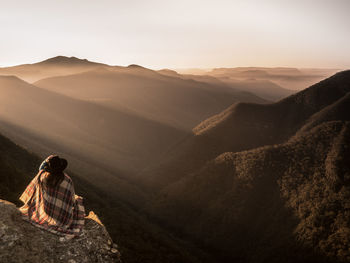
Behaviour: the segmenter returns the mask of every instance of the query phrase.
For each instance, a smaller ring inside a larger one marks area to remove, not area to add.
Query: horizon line
[[[145,66],[137,63],[125,64],[126,65],[120,64],[109,64],[105,62],[97,60],[94,60],[86,58],[81,58],[77,56],[57,55],[58,56],[49,57],[45,59],[37,61],[15,64],[17,63],[11,63],[7,65],[1,65],[0,63],[0,68],[7,68],[26,65],[31,65],[43,62],[52,59],[61,57],[71,59],[77,59],[83,61],[88,61],[88,62],[104,64],[107,66],[117,67],[115,66],[126,67],[132,65],[136,65],[144,67],[155,71],[160,70],[167,69],[176,71],[177,70],[201,70],[205,71],[214,69],[225,68],[283,68],[307,69],[333,70],[345,70],[350,68],[336,67],[321,67],[307,66],[307,67],[291,65],[276,65],[272,66],[260,65],[245,65],[223,66],[193,66],[175,67]]]

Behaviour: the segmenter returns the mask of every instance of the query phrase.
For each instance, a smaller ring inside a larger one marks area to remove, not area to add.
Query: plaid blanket
[[[85,210],[82,202],[82,198],[76,195],[75,195],[73,183],[70,177],[66,173],[62,182],[54,188],[46,186],[45,182],[49,173],[42,169],[27,187],[19,199],[25,204],[19,209],[21,211],[24,220],[28,221],[38,227],[62,236],[71,235],[76,236],[80,234],[84,225]]]

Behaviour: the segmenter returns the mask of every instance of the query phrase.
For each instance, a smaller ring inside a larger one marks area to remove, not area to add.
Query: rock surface
[[[0,262],[22,263],[35,263],[40,262],[44,263],[65,262],[73,263],[94,262],[105,263],[114,262],[121,263],[120,256],[117,245],[113,243],[108,233],[95,214],[91,211],[85,222],[85,226],[81,236],[68,241],[60,242],[58,236],[44,230],[42,230],[22,220],[21,215],[16,206],[9,202],[0,199]]]

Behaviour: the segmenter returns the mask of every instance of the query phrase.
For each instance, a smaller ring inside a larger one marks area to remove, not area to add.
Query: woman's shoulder
[[[42,181],[46,180],[49,175],[49,172],[42,170],[40,172],[39,170],[38,176],[40,181]]]

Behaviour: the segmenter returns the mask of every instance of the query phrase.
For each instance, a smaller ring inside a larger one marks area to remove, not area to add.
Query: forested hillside
[[[165,155],[160,163],[149,167],[144,172],[140,177],[147,178],[147,185],[161,187],[180,179],[188,173],[192,172],[198,169],[208,161],[224,152],[236,152],[272,144],[281,143],[287,140],[308,123],[311,116],[341,99],[350,91],[350,71],[344,71],[320,82],[304,90],[275,103],[269,104],[238,103],[231,106],[222,112],[204,121],[193,129],[193,136],[189,136]],[[336,116],[334,120],[340,118]]]
[[[152,206],[153,212],[161,222],[191,237],[203,246],[212,248],[222,259],[243,262],[347,262],[349,256],[350,234],[350,166],[348,160],[350,156],[350,122],[327,122],[313,129],[301,137],[295,138],[284,144],[235,153],[224,153],[208,163],[197,172],[164,189],[159,198]]]
[[[169,151],[169,160],[156,168],[161,183],[156,181],[155,185],[163,185],[162,189],[149,204],[148,211],[161,224],[175,232],[188,237],[199,246],[209,249],[223,261],[250,262],[348,262],[350,258],[350,180],[350,166],[348,161],[350,156],[350,117],[349,110],[350,70],[338,74],[277,103],[268,105],[238,104],[213,117],[195,129],[196,135],[189,139],[187,146],[180,145],[173,153]]]

